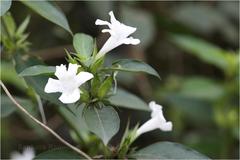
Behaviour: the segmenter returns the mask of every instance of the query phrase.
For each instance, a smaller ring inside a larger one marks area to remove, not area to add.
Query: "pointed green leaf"
[[[72,34],[72,32],[70,28],[67,20],[65,16],[59,9],[49,2],[44,0],[40,1],[31,1],[21,0],[22,3],[30,8],[43,17],[52,22],[60,26],[66,30],[70,33]]]
[[[146,111],[150,111],[150,110],[147,104],[141,99],[135,95],[126,91],[122,89],[118,89],[116,94],[110,97],[109,100],[111,104],[120,107],[122,107],[130,109],[141,110]]]
[[[103,69],[106,70],[113,70],[129,72],[142,72],[147,73],[149,74],[157,77],[160,78],[160,77],[156,70],[154,69],[149,65],[143,62],[138,60],[128,59],[123,59],[119,60],[115,62],[114,62],[112,66],[108,68]]]
[[[7,31],[7,32],[12,38],[14,36],[16,29],[16,24],[10,12],[8,12],[1,18],[3,18],[3,22]]]
[[[30,20],[30,16],[27,16],[25,19],[18,28],[16,32],[16,35],[21,36],[19,35],[23,34],[26,29],[28,25]]]
[[[187,147],[177,143],[167,142],[159,142],[146,147],[136,152],[129,156],[131,157],[139,159],[210,159],[204,155],[203,155],[198,152],[191,149]]]
[[[20,73],[18,74],[21,76],[34,76],[42,74],[51,74],[55,72],[56,68],[57,67],[50,66],[38,65],[34,65],[36,66],[32,66],[25,69]]]
[[[84,60],[89,58],[93,52],[94,46],[94,41],[92,37],[86,34],[80,33],[78,33],[74,35],[73,40],[73,44],[74,48],[78,54],[80,58],[84,59]]]
[[[0,16],[4,15],[10,8],[12,3],[12,0],[1,0],[0,3],[0,10],[1,8],[0,12]]]
[[[120,121],[117,113],[112,107],[108,106],[104,106],[100,109],[98,109],[95,107],[90,106],[90,107],[85,110],[84,115],[85,120],[90,131],[91,131],[96,134],[99,138],[101,138],[105,145],[107,145],[110,139],[118,132],[120,125]]]

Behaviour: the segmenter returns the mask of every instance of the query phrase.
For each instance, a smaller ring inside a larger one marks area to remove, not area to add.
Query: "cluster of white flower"
[[[67,104],[68,103],[74,103],[80,99],[80,94],[81,92],[78,87],[87,81],[93,78],[92,74],[88,72],[80,72],[78,75],[77,72],[79,66],[75,64],[70,63],[68,69],[69,70],[67,70],[65,65],[56,66],[56,70],[55,75],[57,76],[58,80],[50,78],[49,79],[45,88],[45,92],[48,93],[61,92],[62,94],[59,98],[59,100],[63,103]],[[103,28],[102,33],[109,32],[111,36],[109,38],[97,54],[96,59],[98,59],[105,55],[106,53],[122,44],[131,44],[135,45],[140,43],[140,39],[135,39],[131,37],[128,38],[128,36],[136,31],[136,28],[125,25],[121,23],[117,20],[116,19],[112,11],[108,13],[110,14],[111,20],[110,18],[111,23],[97,19],[95,23],[97,25],[108,25],[109,29],[104,29]]]
[[[49,79],[44,89],[46,93],[62,92],[62,94],[58,99],[63,103],[73,103],[77,102],[80,98],[81,91],[79,88],[82,84],[94,77],[92,73],[86,72],[78,72],[79,65],[70,63],[67,70],[65,65],[56,66],[56,70],[55,75],[59,80],[50,78]],[[131,44],[135,45],[140,43],[140,40],[129,36],[136,31],[136,28],[128,26],[119,22],[115,17],[112,11],[109,12],[110,18],[111,23],[101,20],[97,19],[95,23],[97,25],[106,25],[110,28],[101,30],[103,33],[107,32],[111,35],[109,38],[97,54],[96,59],[98,59],[105,55],[106,53],[122,44]],[[159,128],[163,131],[172,131],[172,122],[167,122],[164,117],[162,110],[162,106],[159,105],[152,101],[149,105],[152,111],[151,119],[142,125],[137,131],[137,136],[149,131]]]

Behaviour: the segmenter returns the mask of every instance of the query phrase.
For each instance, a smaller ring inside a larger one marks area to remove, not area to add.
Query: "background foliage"
[[[141,74],[131,75],[127,73],[118,74],[119,83],[121,87],[141,97],[145,101],[135,100],[139,99],[133,95],[126,96],[125,90],[119,90],[117,96],[130,99],[127,101],[119,101],[118,97],[111,97],[111,103],[116,105],[120,104],[124,107],[139,108],[146,110],[146,102],[154,100],[163,105],[169,120],[173,121],[174,127],[173,132],[169,133],[154,131],[138,139],[134,145],[141,148],[156,141],[172,141],[184,144],[212,158],[239,158],[239,51],[239,2],[220,2],[214,1],[196,2],[75,2],[54,1],[52,5],[58,5],[67,17],[63,15],[55,8],[48,7],[44,2],[33,5],[28,2],[13,2],[10,9],[15,22],[7,17],[7,21],[11,27],[8,29],[16,43],[7,43],[11,49],[13,44],[24,48],[30,45],[30,53],[42,57],[48,65],[55,65],[66,63],[64,47],[73,51],[71,33],[82,32],[97,37],[98,47],[104,43],[107,37],[99,32],[99,28],[93,24],[96,19],[108,19],[108,12],[113,9],[118,17],[125,23],[138,28],[134,37],[141,39],[141,45],[135,47],[123,46],[114,50],[108,56],[106,63],[119,58],[131,58],[145,61],[157,70],[161,77],[161,81],[154,77]],[[2,158],[8,158],[11,151],[16,150],[26,145],[33,145],[39,153],[51,149],[62,146],[61,144],[28,120],[25,116],[18,112],[6,96],[2,94],[1,99],[1,108],[1,126]],[[70,111],[64,108],[58,109],[52,104],[43,101],[45,111],[48,121],[48,125],[57,130],[60,135],[67,139],[80,145],[93,156],[102,152],[102,144],[95,135],[88,136],[79,117],[73,116],[72,112],[81,114],[82,110],[69,105]],[[16,96],[20,103],[29,106],[28,111],[38,116],[37,102],[34,91],[26,89],[26,85],[19,77],[11,64],[11,60],[1,52],[1,80],[9,86]],[[143,122],[148,119],[149,113],[127,109],[120,109],[119,114],[121,120],[120,133],[111,140],[112,147],[118,143],[128,119],[131,118],[131,127],[138,122]],[[76,50],[90,50],[76,44]],[[29,59],[26,66],[36,63]],[[45,86],[45,81],[34,85]],[[93,39],[89,38],[87,43],[93,43]],[[128,67],[126,60],[120,62]],[[81,39],[81,35],[77,35],[76,39]],[[5,12],[1,8],[1,16]],[[140,150],[144,153],[148,148]],[[146,70],[152,73],[156,75],[152,70]],[[168,146],[174,145],[164,142]],[[63,118],[70,126],[64,123]],[[2,33],[0,38],[4,40]],[[23,33],[25,29],[28,34]],[[90,120],[89,123],[96,124]],[[24,41],[28,37],[28,42]],[[34,69],[32,73],[37,73]],[[47,22],[43,17],[49,20]],[[26,30],[28,21],[29,25]],[[18,28],[15,26],[23,26]]]

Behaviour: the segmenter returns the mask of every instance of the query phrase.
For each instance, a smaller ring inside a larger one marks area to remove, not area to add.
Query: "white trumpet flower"
[[[137,131],[137,136],[139,136],[144,133],[151,131],[155,129],[159,129],[163,131],[171,131],[172,129],[172,122],[169,121],[167,122],[163,115],[162,108],[162,106],[157,104],[153,101],[152,100],[149,104],[149,106],[152,111],[151,115],[151,119],[144,123]]]
[[[62,103],[68,104],[69,103],[73,103],[79,100],[80,98],[80,94],[81,92],[79,88],[82,84],[89,80],[93,78],[93,76],[91,73],[87,72],[81,72],[77,74],[78,67],[81,67],[78,65],[69,63],[68,70],[67,70],[65,65],[56,66],[56,70],[55,75],[58,79],[59,80],[55,79],[49,78],[44,90],[47,93],[61,92],[62,93],[59,99]]]
[[[124,25],[126,24],[121,23],[117,20],[116,19],[112,11],[109,12],[110,18],[110,24],[108,21],[104,21],[99,19],[96,20],[95,24],[98,25],[106,25],[110,28],[108,29],[103,29],[102,32],[104,33],[108,32],[111,36],[110,37],[103,46],[98,53],[96,59],[100,58],[106,54],[106,53],[122,44],[129,44],[136,45],[140,43],[140,40],[138,39],[134,39],[133,37],[129,37],[129,35],[130,35],[136,31],[136,28],[130,26]]]
[[[33,148],[31,147],[28,147],[24,148],[24,149],[22,154],[18,152],[16,152],[16,151],[12,153],[10,157],[11,157],[11,160],[33,160],[34,156],[35,158],[35,153]]]

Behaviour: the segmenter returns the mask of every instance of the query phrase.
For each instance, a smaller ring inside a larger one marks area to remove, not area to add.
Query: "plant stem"
[[[1,80],[0,83],[3,89],[12,102],[23,112],[28,116],[34,121],[42,127],[49,132],[64,144],[70,148],[86,158],[86,159],[91,160],[93,159],[88,155],[76,147],[72,145],[59,136],[59,135],[50,128],[31,115],[31,114],[15,100],[11,94]]]
[[[36,93],[35,94],[38,105],[39,110],[42,120],[42,121],[46,126],[47,122],[46,117],[44,111],[44,110],[40,96]]]

